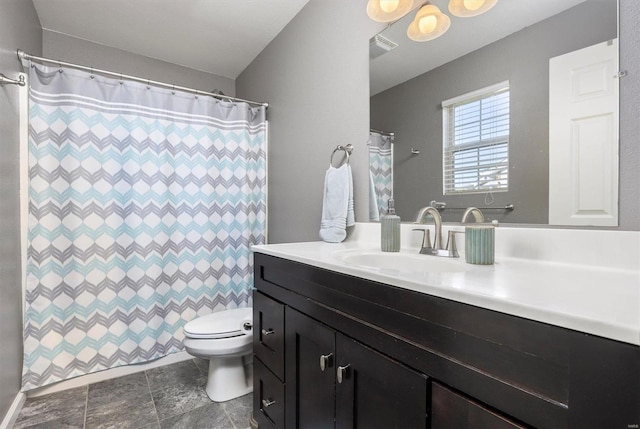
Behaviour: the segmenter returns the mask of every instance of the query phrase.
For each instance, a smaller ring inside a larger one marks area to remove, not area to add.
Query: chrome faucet
[[[422,224],[426,223],[424,218],[428,215],[431,215],[434,221],[435,227],[435,234],[433,246],[433,249],[442,249],[441,239],[442,231],[441,227],[442,223],[441,217],[439,212],[435,207],[428,206],[420,209],[417,215],[414,223],[418,224]]]
[[[416,224],[425,224],[425,218],[428,214],[433,218],[435,227],[433,246],[431,245],[431,241],[429,235],[429,230],[423,229],[417,229],[424,232],[422,245],[420,251],[421,254],[448,257],[459,257],[456,247],[455,240],[455,235],[456,231],[449,231],[448,236],[448,240],[446,250],[442,245],[442,220],[439,211],[433,207],[429,206],[420,209],[414,222]]]
[[[463,223],[467,222],[468,217],[469,217],[472,213],[476,223],[483,223],[485,220],[484,216],[480,209],[479,209],[475,207],[468,207],[463,214],[461,222]]]

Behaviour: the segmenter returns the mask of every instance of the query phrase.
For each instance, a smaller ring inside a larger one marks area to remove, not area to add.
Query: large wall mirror
[[[456,18],[447,10],[448,0],[430,0],[452,19],[449,30],[437,39],[425,42],[411,41],[406,33],[415,11],[383,30],[383,40],[373,41],[370,51],[371,111],[371,129],[393,134],[393,194],[397,214],[405,221],[411,221],[418,210],[433,201],[446,204],[441,213],[446,222],[459,222],[466,206],[484,207],[485,218],[503,223],[617,226],[618,98],[617,0],[501,0],[485,14],[469,18]],[[598,98],[602,92],[609,92],[611,109],[601,112],[571,114],[571,103],[589,101],[597,110],[606,104]],[[481,147],[464,151],[444,150],[444,138],[452,145],[466,145],[465,133],[484,135]],[[467,115],[467,122],[459,127],[460,140],[452,143],[452,134],[459,118]],[[483,167],[475,170],[475,179],[469,181],[464,168],[474,163]],[[484,177],[484,162],[501,167]],[[506,122],[508,152],[500,145]],[[557,125],[549,117],[564,121],[559,127],[569,132],[558,136]],[[485,124],[483,118],[504,116],[508,119]],[[566,219],[553,213],[574,210]],[[443,167],[462,168],[443,175]],[[562,76],[572,76],[567,82],[558,77],[558,66]],[[610,59],[596,57],[602,53],[613,55]],[[398,44],[389,50],[389,44]]]

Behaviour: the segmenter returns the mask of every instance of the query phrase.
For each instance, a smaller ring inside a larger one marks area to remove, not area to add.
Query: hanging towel
[[[379,206],[377,198],[373,176],[373,172],[369,171],[369,221],[380,221],[379,210]]]
[[[319,234],[321,239],[327,242],[336,243],[342,242],[346,237],[346,227],[354,224],[352,193],[353,191],[351,170],[349,165],[346,163],[337,168],[330,165],[325,175],[325,181],[323,199],[322,219]]]
[[[346,227],[350,227],[355,225],[354,200],[353,197],[353,184],[352,171],[350,165],[351,164],[347,164],[349,189],[348,200],[347,214]]]

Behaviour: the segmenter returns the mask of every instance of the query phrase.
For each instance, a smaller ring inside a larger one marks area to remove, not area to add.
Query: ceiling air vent
[[[370,52],[370,59],[376,58],[396,48],[398,44],[390,40],[379,34],[378,34],[370,39],[370,46],[369,44]]]

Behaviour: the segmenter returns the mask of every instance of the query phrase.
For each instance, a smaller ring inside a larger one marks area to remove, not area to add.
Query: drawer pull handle
[[[320,356],[320,367],[321,371],[325,372],[326,367],[331,367],[332,365],[332,359],[333,355],[334,354],[330,353],[329,354]]]
[[[266,336],[271,335],[275,333],[273,329],[269,328],[271,329],[262,329],[261,332],[263,336]]]
[[[263,409],[265,409],[275,404],[277,402],[271,398],[267,398],[269,399],[263,399],[262,401]]]
[[[349,377],[350,368],[350,364],[348,364],[344,366],[338,366],[337,369],[337,381],[340,385],[342,383],[344,379]]]

